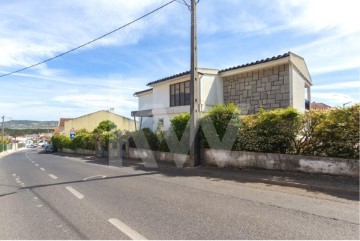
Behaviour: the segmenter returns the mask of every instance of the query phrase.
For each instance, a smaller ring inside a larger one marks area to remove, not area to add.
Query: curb
[[[0,154],[0,158],[2,158],[11,154],[15,153],[24,149],[26,148],[21,148],[19,149],[13,150],[2,152]]]
[[[244,179],[245,179],[253,181],[262,182],[262,183],[275,185],[289,187],[299,188],[306,189],[314,191],[323,191],[334,192],[334,193],[359,196],[360,194],[359,190],[344,189],[327,186],[321,186],[296,182],[272,180],[265,178],[257,178],[246,176],[238,176]],[[187,169],[187,171],[195,172],[200,172],[205,173],[217,178],[222,178],[224,181],[226,177],[227,176],[215,173],[214,173],[210,171],[208,173],[205,169],[203,172],[199,169]]]

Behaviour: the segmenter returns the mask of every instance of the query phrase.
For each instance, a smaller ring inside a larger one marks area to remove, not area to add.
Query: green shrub
[[[294,153],[295,151],[294,143],[300,126],[301,126],[301,114],[291,107],[285,108],[287,109],[261,110],[255,114],[242,117],[242,122],[243,124],[239,131],[238,138],[237,150],[277,153]]]
[[[135,131],[131,133],[130,134],[129,143],[129,147],[135,148],[146,149],[154,150],[158,150],[159,145],[159,141],[157,135],[148,128],[143,128],[145,129]]]
[[[333,157],[354,158],[359,159],[359,123],[360,105],[358,104],[353,106],[344,108],[339,108],[327,110],[312,110],[308,112],[303,116],[302,125],[299,135],[300,136],[296,141],[297,153],[306,155],[329,156]]]
[[[167,152],[169,152],[170,151],[168,146],[167,144],[167,140],[166,140],[168,133],[163,131],[157,131],[156,133],[159,143],[158,151]]]
[[[223,104],[212,107],[207,114],[207,115],[200,119],[200,123],[201,129],[200,134],[203,146],[207,148],[219,149],[232,150],[237,139],[237,133],[241,125],[240,116],[240,111],[235,104],[230,103],[230,104],[223,105]]]
[[[61,151],[65,148],[75,149],[74,148],[70,138],[66,136],[57,134],[53,136],[52,135],[51,141],[53,148],[55,152],[57,151]]]
[[[109,144],[115,140],[116,138],[115,132],[116,127],[117,127],[115,123],[109,120],[105,120],[105,121],[100,122],[98,126],[94,129],[93,133],[94,137],[94,141],[98,147],[99,147],[103,150],[108,151],[109,147]]]
[[[177,139],[180,140],[184,134],[189,131],[190,119],[190,113],[183,113],[174,117],[170,120],[171,124],[170,128],[174,134],[176,134]]]
[[[188,154],[190,147],[190,113],[183,113],[174,117],[170,120],[171,124],[169,129],[165,136],[165,140],[167,145],[170,152],[175,153],[184,154]]]
[[[95,150],[95,142],[94,135],[93,133],[89,133],[85,131],[80,131],[82,132],[77,132],[77,133],[75,137],[72,141],[72,146],[73,144],[74,149],[80,148],[81,149],[91,150]]]

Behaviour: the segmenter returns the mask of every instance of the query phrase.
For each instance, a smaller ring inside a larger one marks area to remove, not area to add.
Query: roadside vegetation
[[[215,105],[209,112],[200,119],[199,125],[201,144],[202,148],[222,149],[226,150],[292,154],[303,155],[337,157],[359,159],[359,120],[360,108],[359,104],[344,108],[335,108],[324,110],[312,110],[302,114],[290,107],[284,109],[262,110],[253,115],[241,116],[240,111],[235,104]],[[163,131],[161,126],[154,132],[147,128],[131,132],[117,130],[115,124],[110,121],[101,122],[97,128],[91,132],[80,130],[72,141],[67,137],[60,135],[53,136],[52,141],[55,151],[64,148],[76,149],[103,150],[108,151],[109,146],[115,146],[117,142],[121,144],[128,142],[130,147],[185,154],[189,153],[189,144],[190,128],[189,123],[190,115],[186,113],[174,117],[171,121],[171,125],[168,131]]]

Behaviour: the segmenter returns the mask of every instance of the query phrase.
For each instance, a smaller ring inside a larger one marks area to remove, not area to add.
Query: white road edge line
[[[59,178],[53,174],[48,174],[51,178],[55,179]]]
[[[73,188],[69,186],[68,186],[65,188],[69,191],[75,196],[79,199],[83,199],[84,197],[85,196]]]
[[[43,168],[39,168],[43,171],[45,171],[45,169]]]
[[[130,238],[134,240],[146,240],[146,238],[128,226],[122,222],[118,219],[114,218],[110,218],[108,221],[122,232]]]

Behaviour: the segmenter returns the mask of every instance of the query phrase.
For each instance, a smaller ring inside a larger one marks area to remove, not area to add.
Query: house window
[[[179,83],[170,85],[170,107],[179,106],[190,105],[190,81],[187,81]]]

